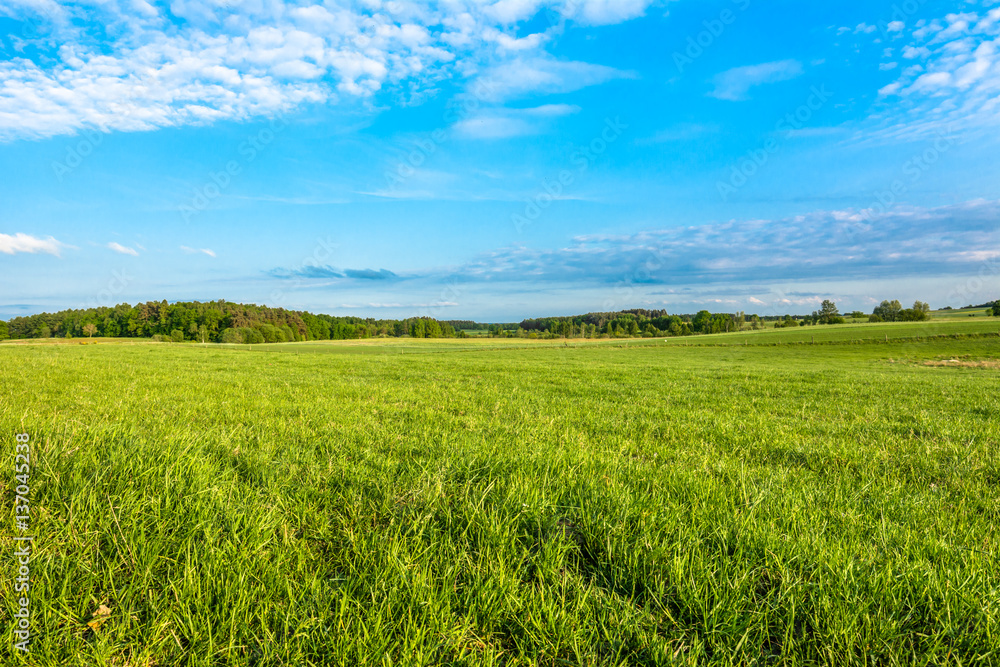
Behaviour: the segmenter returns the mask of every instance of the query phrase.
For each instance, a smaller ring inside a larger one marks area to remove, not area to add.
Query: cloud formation
[[[481,255],[457,268],[429,267],[407,274],[408,292],[431,289],[434,284],[462,285],[457,293],[487,285],[491,294],[522,290],[532,293],[566,289],[600,295],[624,285],[644,288],[650,294],[682,296],[694,288],[705,294],[760,295],[761,285],[778,283],[829,284],[852,282],[856,284],[978,274],[1000,278],[1000,201],[978,200],[937,208],[897,207],[879,216],[868,210],[830,210],[772,220],[746,220],[639,232],[633,234],[580,236],[557,248],[505,247]],[[390,270],[343,270],[325,266],[309,266],[298,269],[274,269],[268,275],[282,279],[310,280],[302,286],[324,287],[353,279],[356,287],[364,281],[403,280]],[[801,298],[815,299],[815,293]],[[805,301],[786,304],[803,305]]]
[[[498,139],[537,134],[543,131],[547,120],[580,112],[580,107],[566,104],[549,104],[533,108],[519,109],[501,108],[488,110],[456,123],[453,128],[460,136],[477,139]]]
[[[139,255],[138,251],[130,247],[124,246],[116,242],[109,242],[106,247],[118,253],[137,257]]]
[[[18,233],[11,235],[0,233],[0,252],[10,255],[17,253],[44,253],[53,255],[58,257],[62,248],[68,247],[50,236],[45,239],[41,239],[24,233]]]
[[[138,131],[175,126],[272,116],[310,104],[332,103],[342,98],[368,99],[386,88],[413,92],[433,88],[441,78],[491,81],[489,100],[498,102],[538,91],[566,92],[631,74],[595,64],[556,60],[544,50],[550,33],[563,29],[567,22],[588,25],[615,23],[642,15],[651,0],[502,0],[486,3],[470,0],[422,3],[399,0],[383,4],[360,0],[319,4],[308,1],[207,3],[196,0],[175,0],[167,6],[128,0],[87,3],[21,0],[0,5],[0,15],[19,21],[22,34],[15,57],[0,63],[0,140],[46,137],[88,129]],[[548,28],[520,37],[510,27],[541,12],[550,17]]]
[[[369,281],[391,280],[401,278],[397,274],[385,269],[376,270],[372,269],[340,269],[329,266],[306,265],[302,267],[290,269],[286,268],[276,268],[267,273],[273,277],[287,279],[293,278],[304,279],[347,279]]]
[[[752,88],[760,85],[790,80],[800,76],[804,71],[801,63],[796,60],[783,60],[755,65],[734,68],[721,73],[714,78],[715,87],[710,96],[729,101],[744,101],[749,99],[749,92]]]
[[[500,249],[466,265],[458,276],[471,281],[521,281],[603,285],[627,283],[653,285],[731,283],[756,283],[780,280],[850,280],[960,273],[991,262],[995,273],[1000,273],[1000,234],[996,222],[1000,217],[1000,202],[979,200],[959,205],[928,209],[900,207],[875,218],[867,211],[848,210],[820,212],[778,220],[751,220],[644,232],[618,236],[580,236],[568,246],[556,249],[534,249],[518,246]]]
[[[214,258],[217,256],[216,252],[210,249],[204,248],[200,249],[196,248],[192,248],[187,246],[180,246],[180,249],[186,253],[191,254],[195,254],[199,253],[207,255],[210,257]]]
[[[885,106],[879,117],[902,138],[942,132],[945,127],[949,132],[1000,125],[1000,7],[985,9],[993,2],[986,0],[982,10],[948,14],[942,18],[918,22],[908,30],[902,22],[896,21],[888,25],[888,34],[899,40],[905,39],[907,43],[897,47],[898,55],[910,64],[901,70],[897,78],[881,88],[879,92]],[[896,53],[891,48],[886,50],[886,58],[891,60]],[[977,9],[971,2],[968,9]]]

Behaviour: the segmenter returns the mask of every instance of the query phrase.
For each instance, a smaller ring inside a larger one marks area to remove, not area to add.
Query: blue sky
[[[380,318],[417,315],[490,321],[636,307],[776,314],[810,312],[825,298],[866,311],[883,298],[957,306],[1000,298],[1000,182],[996,159],[1000,124],[1000,2],[860,1],[817,3],[752,0],[569,0],[290,2],[269,1],[7,0],[0,9],[0,316],[145,300],[230,300]]]

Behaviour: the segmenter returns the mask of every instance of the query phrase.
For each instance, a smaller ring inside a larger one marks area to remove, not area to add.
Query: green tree
[[[883,300],[880,305],[875,308],[873,314],[878,316],[884,321],[889,322],[893,322],[897,321],[902,310],[902,306],[898,300],[889,301],[887,300]]]
[[[706,310],[700,310],[695,316],[691,324],[694,331],[700,333],[711,333],[707,329],[709,329],[712,318],[712,314]]]
[[[263,337],[264,342],[270,343],[283,342],[285,338],[278,328],[270,324],[260,324],[257,328]]]
[[[120,333],[120,327],[118,319],[108,315],[104,320],[103,325],[103,335],[107,337],[117,337]]]
[[[9,326],[7,322],[0,320],[0,340],[4,340],[9,338],[10,334],[9,333]]]
[[[839,310],[835,303],[830,300],[823,300],[819,314],[820,320],[824,323],[828,322],[833,318],[840,316]]]
[[[1000,317],[1000,300],[993,302],[992,307],[992,315],[996,317]]]
[[[243,327],[238,330],[241,336],[244,344],[260,344],[265,342],[264,336],[262,334],[258,329],[251,327]]]
[[[223,330],[220,337],[220,342],[226,344],[241,344],[243,341],[241,334],[238,330],[232,328],[228,328]]]

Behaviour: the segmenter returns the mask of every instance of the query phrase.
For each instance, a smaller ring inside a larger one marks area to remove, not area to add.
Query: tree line
[[[870,315],[857,310],[842,315],[834,302],[826,299],[811,315],[764,316],[742,313],[713,313],[705,309],[693,315],[671,315],[665,310],[634,309],[572,316],[526,319],[518,323],[486,324],[468,320],[439,321],[431,318],[383,319],[336,316],[225,301],[169,303],[165,301],[60,311],[13,318],[8,322],[0,321],[0,340],[8,338],[90,337],[94,336],[148,338],[159,340],[249,344],[315,340],[334,340],[407,336],[417,338],[467,337],[465,330],[487,330],[489,336],[534,338],[665,337],[720,333],[762,329],[772,324],[776,328],[837,324],[853,321],[884,322],[920,321],[930,319],[930,305],[917,300],[911,308],[903,308],[899,300],[883,300]],[[1000,300],[986,304],[1000,318]]]
[[[449,323],[421,317],[400,320],[335,316],[223,301],[169,303],[165,301],[70,310],[12,318],[9,322],[0,322],[0,337],[17,339],[61,337],[69,338],[90,336],[149,338],[160,340],[232,343],[266,343],[317,340],[361,339],[382,336],[433,338],[465,336],[464,332],[458,331]]]
[[[503,337],[564,337],[569,338],[618,337],[666,337],[721,333],[763,329],[772,321],[775,328],[839,324],[847,323],[847,319],[875,322],[920,321],[930,319],[930,307],[926,302],[916,301],[912,308],[904,309],[898,300],[884,301],[869,314],[858,311],[841,314],[835,302],[824,299],[819,310],[807,315],[761,316],[740,311],[735,313],[713,313],[705,309],[693,315],[671,315],[665,310],[634,309],[625,311],[590,313],[584,315],[523,320],[514,331],[504,325],[489,325],[489,335]]]

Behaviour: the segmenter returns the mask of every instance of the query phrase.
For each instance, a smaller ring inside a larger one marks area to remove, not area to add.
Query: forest
[[[131,337],[180,342],[188,341],[253,344],[313,340],[335,340],[368,338],[382,336],[407,336],[423,338],[459,337],[466,335],[448,323],[428,318],[412,318],[401,320],[378,320],[370,318],[342,317],[225,301],[169,303],[165,301],[71,310],[13,318],[0,329],[0,338],[7,337],[14,339],[61,337]]]
[[[7,322],[0,321],[0,340],[34,338],[129,337],[178,342],[188,341],[248,344],[389,337],[436,338],[467,337],[467,330],[485,330],[490,337],[547,338],[603,338],[687,336],[763,329],[844,323],[848,320],[874,322],[919,321],[929,318],[930,305],[919,301],[905,310],[898,300],[881,302],[870,315],[857,311],[842,315],[834,302],[827,300],[810,315],[761,316],[743,313],[713,313],[705,309],[693,315],[671,315],[665,310],[636,309],[524,320],[517,324],[488,324],[467,320],[439,321],[431,318],[381,319],[336,316],[225,301],[169,303],[165,301],[70,310],[14,318]]]
[[[847,323],[848,319],[872,322],[922,321],[930,318],[930,306],[925,302],[917,301],[911,309],[904,309],[898,300],[882,301],[870,315],[857,311],[842,315],[833,301],[824,300],[819,310],[807,315],[762,316],[741,312],[733,313],[712,313],[705,309],[693,315],[671,315],[665,310],[635,309],[617,312],[601,312],[569,317],[557,317],[523,320],[516,331],[501,329],[502,325],[489,325],[490,335],[505,337],[513,336],[578,337],[660,337],[723,333],[759,329],[771,326],[779,328]]]

